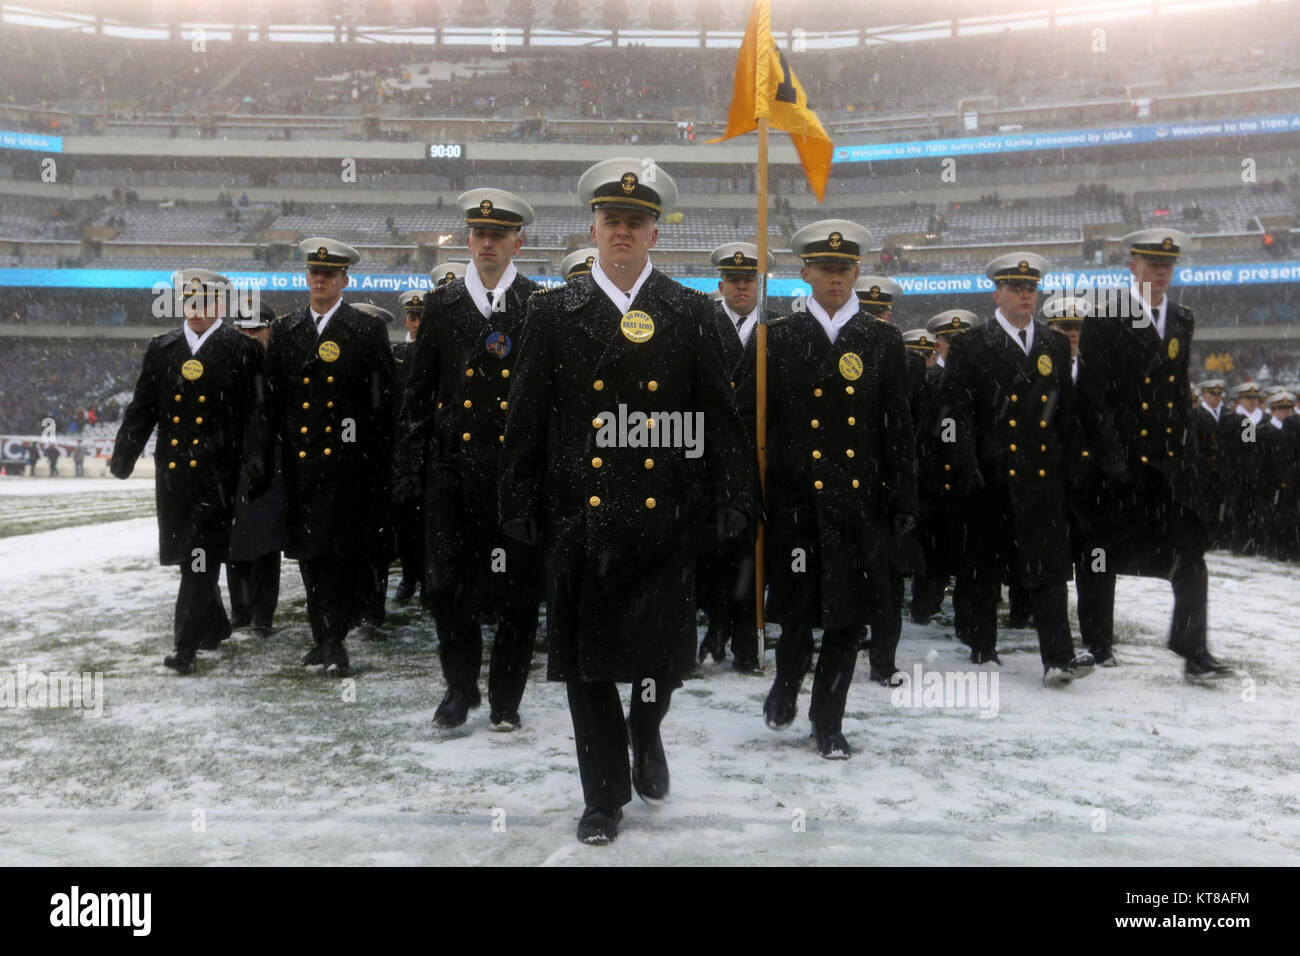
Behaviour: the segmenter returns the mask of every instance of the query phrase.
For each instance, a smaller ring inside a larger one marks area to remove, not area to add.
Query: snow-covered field
[[[664,728],[674,795],[664,807],[630,804],[618,842],[610,848],[584,848],[573,836],[582,801],[563,687],[544,682],[540,652],[522,710],[524,730],[512,735],[489,733],[485,708],[457,733],[436,733],[430,720],[443,690],[430,621],[418,610],[391,608],[388,642],[349,641],[354,680],[340,684],[298,666],[310,640],[297,565],[286,560],[277,632],[267,639],[238,634],[218,651],[202,653],[199,677],[179,678],[160,665],[169,645],[177,572],[157,566],[152,481],[3,478],[0,491],[0,700],[18,673],[101,672],[102,717],[67,707],[15,706],[12,691],[0,714],[0,864],[600,864],[635,863],[910,864],[1055,863],[1159,865],[1293,863],[1300,858],[1300,759],[1295,712],[1300,695],[1300,631],[1295,612],[1296,566],[1211,554],[1211,650],[1239,668],[1242,679],[1211,689],[1184,684],[1180,660],[1163,647],[1171,599],[1166,582],[1121,578],[1117,598],[1120,664],[1063,690],[1044,689],[1033,631],[1003,631],[995,708],[895,707],[889,690],[867,682],[865,655],[849,695],[845,732],[856,753],[848,763],[822,761],[807,738],[808,679],[793,729],[771,732],[760,717],[769,677],[743,677],[715,667],[677,692]],[[902,670],[969,672],[971,668],[946,616],[924,628],[905,624],[898,662]]]

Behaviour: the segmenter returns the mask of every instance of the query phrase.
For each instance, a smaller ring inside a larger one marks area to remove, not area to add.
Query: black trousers
[[[628,716],[625,724],[618,684],[611,682],[567,682],[566,688],[574,730],[575,744],[585,805],[609,811],[630,803],[632,796],[629,750],[629,734],[637,737],[639,746],[650,746],[659,733],[661,723],[668,710],[674,683],[668,673],[649,678],[654,684],[638,681],[633,683]]]
[[[362,587],[371,587],[373,570],[370,560],[341,556],[327,556],[300,560],[299,565],[307,596],[307,609],[313,637],[317,645],[332,642],[342,642],[359,618],[359,597]]]
[[[518,709],[527,682],[537,633],[538,604],[509,606],[499,613],[489,668],[488,689],[489,705],[494,710],[514,711]],[[434,616],[439,638],[439,658],[448,687],[457,688],[468,694],[478,681],[482,657],[482,632],[476,611],[454,611],[439,609]]]
[[[1081,639],[1085,647],[1099,660],[1111,656],[1114,642],[1114,599],[1116,574],[1091,570],[1096,560],[1089,553],[1075,557],[1075,582]]]
[[[238,627],[250,624],[259,627],[270,627],[278,603],[281,567],[281,552],[275,551],[249,561],[228,562],[226,568],[233,626]]]
[[[388,562],[380,560],[369,564],[359,571],[356,580],[356,601],[358,621],[374,625],[383,624],[386,616],[385,605],[387,594],[388,572]]]
[[[997,614],[1001,593],[1001,573],[996,561],[983,566],[970,566],[959,572],[954,601],[958,636],[973,649],[988,653],[996,651],[997,631]],[[1033,614],[1039,640],[1041,658],[1044,666],[1062,666],[1069,663],[1074,655],[1068,616],[1068,602],[1066,581],[1034,587],[1022,587],[1026,607]]]
[[[222,601],[219,582],[220,562],[203,571],[193,571],[190,564],[181,564],[180,570],[181,575],[174,615],[174,638],[176,650],[187,653],[194,653],[201,642],[210,638],[222,641],[231,635],[231,625]]]
[[[1196,658],[1207,653],[1208,574],[1203,556],[1194,549],[1176,552],[1169,577],[1173,589],[1174,603],[1168,641],[1169,649],[1186,658]],[[1112,650],[1114,635],[1114,601],[1116,574],[1112,571],[1093,572],[1090,564],[1076,567],[1076,584],[1081,635],[1084,643],[1095,656],[1108,656]]]
[[[920,524],[920,536],[925,562],[925,573],[913,576],[912,587],[911,618],[914,623],[924,624],[941,609],[950,574],[949,539],[942,515],[925,519]]]
[[[697,569],[697,587],[700,605],[707,615],[709,632],[720,631],[731,645],[733,658],[739,661],[756,661],[759,655],[754,592],[754,541],[751,533],[721,544],[711,543],[710,549],[700,557]]]
[[[815,671],[809,715],[811,722],[824,731],[840,732],[849,687],[856,666],[858,627],[825,629]],[[788,687],[798,687],[810,666],[813,650],[813,638],[810,626],[784,628],[776,650],[776,683]]]
[[[892,607],[882,622],[872,626],[869,653],[870,666],[874,671],[892,674],[895,669],[895,655],[901,635],[904,585],[904,575],[891,569],[890,578],[890,592]],[[913,578],[914,588],[917,579]]]
[[[396,547],[401,569],[402,580],[412,588],[418,587],[423,580],[425,559],[424,550],[425,523],[423,506],[419,501],[413,502],[395,503],[392,507],[393,522],[396,536]]]

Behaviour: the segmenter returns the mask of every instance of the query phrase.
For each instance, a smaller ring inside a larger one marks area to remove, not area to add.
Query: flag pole
[[[759,272],[757,304],[758,322],[755,329],[756,343],[756,444],[760,489],[760,503],[765,504],[766,476],[766,434],[767,338],[766,297],[768,238],[767,215],[768,207],[768,118],[764,116],[758,118],[759,149],[758,154],[758,200],[757,257]],[[765,525],[760,511],[756,527],[755,550],[755,613],[759,671],[763,669],[765,653],[764,566]]]

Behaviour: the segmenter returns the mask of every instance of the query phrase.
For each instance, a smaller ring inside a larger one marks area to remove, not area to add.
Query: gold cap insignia
[[[880,294],[880,290],[878,286],[873,286],[869,289],[870,297],[874,299],[878,298]]]
[[[635,173],[628,172],[623,174],[620,181],[622,190],[626,194],[631,194],[634,190],[638,182],[638,179]]]
[[[1018,263],[1018,267],[1019,271],[1023,273],[1028,272],[1029,269],[1028,262],[1023,260]]]
[[[594,265],[595,257],[591,256],[587,256],[585,260],[586,267],[589,269]]]
[[[1165,250],[1170,250],[1173,245],[1173,241],[1172,237],[1165,237],[1162,241],[1162,248]]]
[[[828,239],[829,246],[833,249],[839,248],[842,242],[842,235],[838,231],[830,232]]]
[[[738,265],[743,264],[744,258],[743,251],[737,250],[734,254],[733,258],[734,262]]]
[[[318,248],[317,253],[317,258],[325,258],[328,254],[328,249],[323,246]]]
[[[479,205],[480,213],[484,216],[490,215],[493,209],[493,205],[490,200],[484,199]]]

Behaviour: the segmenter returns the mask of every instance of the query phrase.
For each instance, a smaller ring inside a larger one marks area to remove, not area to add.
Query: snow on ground
[[[795,726],[781,734],[765,728],[760,710],[771,676],[754,678],[714,667],[676,693],[664,730],[674,796],[661,808],[632,802],[615,846],[584,848],[573,836],[582,801],[563,687],[543,681],[544,655],[538,653],[516,735],[490,734],[484,708],[457,732],[437,733],[430,722],[443,689],[430,622],[421,611],[391,607],[387,642],[350,641],[354,683],[333,682],[297,664],[310,642],[297,565],[285,561],[278,632],[266,639],[239,633],[218,651],[202,653],[200,677],[183,679],[165,670],[177,571],[157,566],[151,483],[25,479],[0,482],[0,683],[17,669],[103,673],[103,716],[84,716],[73,708],[0,708],[0,865],[25,864],[911,864],[1054,863],[1171,865],[1293,863],[1300,857],[1300,763],[1293,706],[1300,688],[1300,632],[1291,609],[1296,567],[1216,553],[1211,555],[1211,650],[1240,668],[1241,679],[1213,689],[1185,685],[1179,659],[1163,648],[1171,600],[1166,582],[1121,578],[1116,599],[1121,664],[1060,691],[1044,689],[1033,631],[1003,631],[995,717],[968,707],[894,707],[890,691],[866,681],[865,655],[849,695],[845,732],[856,753],[847,763],[821,761],[807,736],[808,679]],[[972,671],[947,616],[921,628],[906,623],[898,663],[904,671]]]

